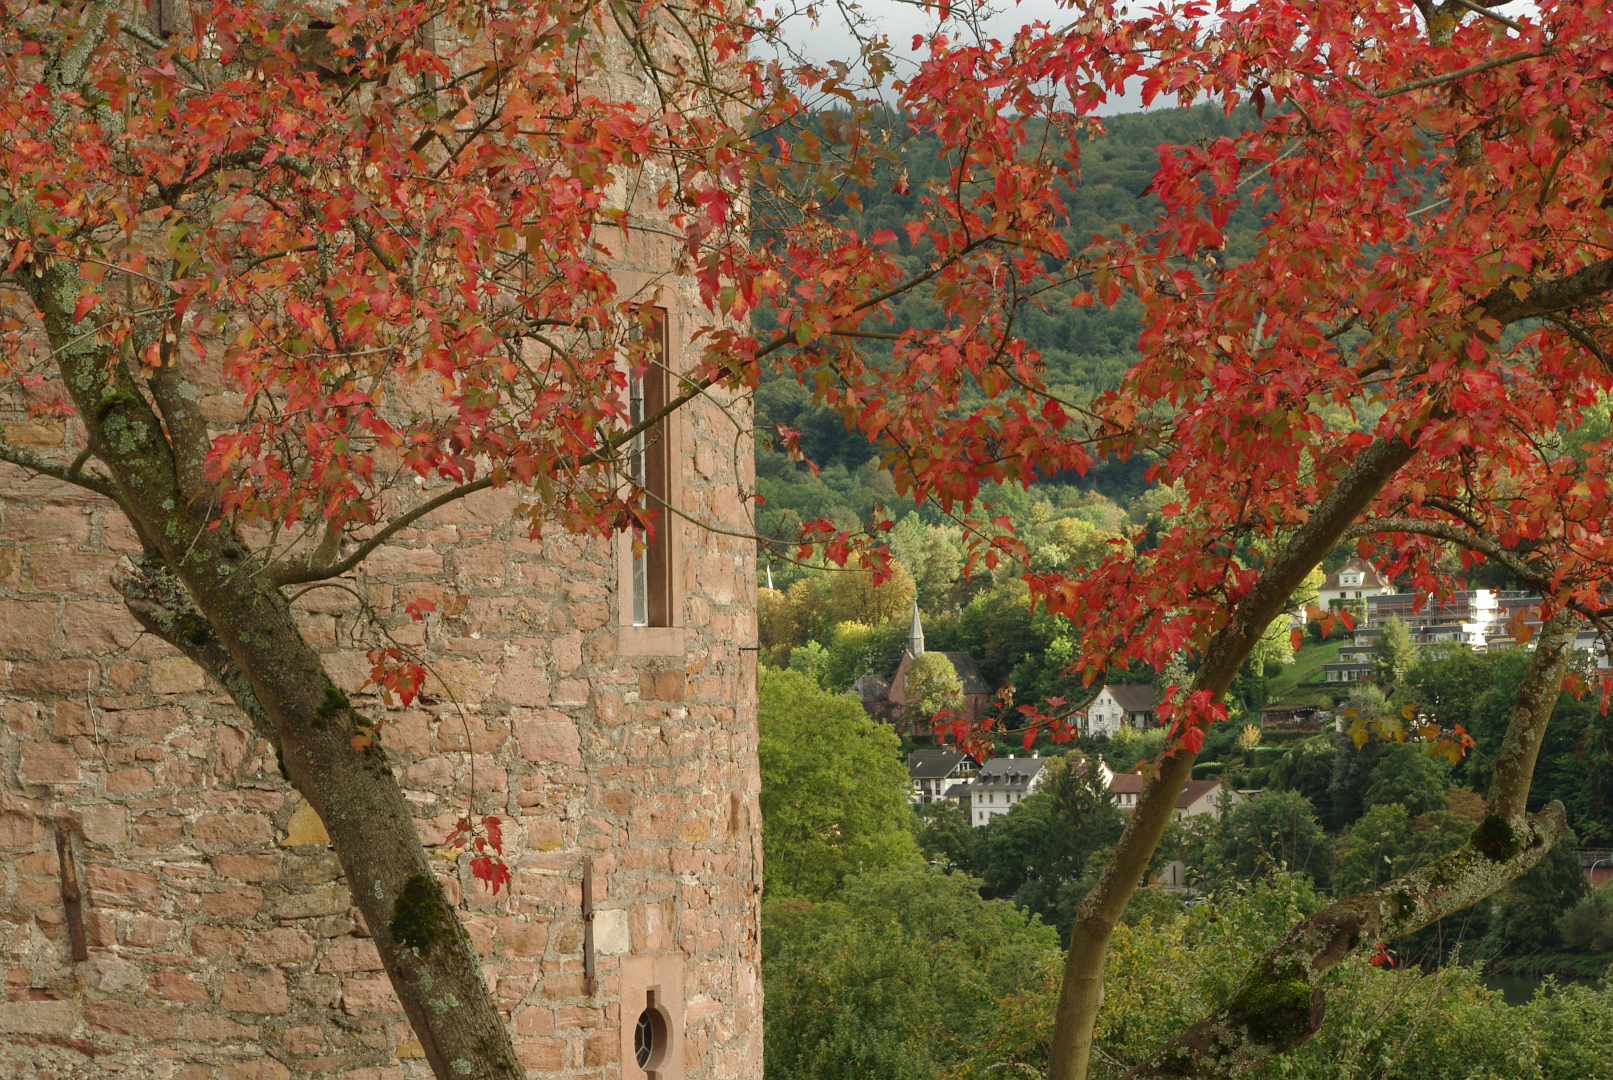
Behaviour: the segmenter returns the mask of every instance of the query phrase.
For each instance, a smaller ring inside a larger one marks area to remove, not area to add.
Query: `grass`
[[[1267,700],[1272,705],[1309,704],[1331,705],[1332,697],[1324,680],[1323,665],[1337,660],[1340,647],[1350,639],[1343,632],[1337,632],[1325,642],[1318,644],[1307,642],[1295,656],[1294,662],[1283,669],[1282,674],[1269,683]]]

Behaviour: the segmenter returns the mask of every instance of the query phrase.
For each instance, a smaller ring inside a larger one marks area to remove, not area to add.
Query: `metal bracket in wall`
[[[585,856],[582,863],[581,908],[583,927],[583,955],[586,992],[589,997],[595,996],[598,990],[597,971],[594,936],[593,877],[593,857]]]
[[[56,824],[55,838],[59,861],[62,893],[73,958],[76,963],[88,960],[87,946],[83,924],[82,895],[77,874],[71,834],[62,824]]]

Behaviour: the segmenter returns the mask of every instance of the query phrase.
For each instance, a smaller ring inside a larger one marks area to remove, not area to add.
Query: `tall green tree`
[[[1331,840],[1317,821],[1312,803],[1295,791],[1268,791],[1234,807],[1226,818],[1222,856],[1229,869],[1242,881],[1282,869],[1309,875],[1321,886],[1329,882],[1332,858]]]
[[[1125,820],[1098,775],[1078,755],[1049,758],[1042,767],[1041,789],[974,832],[974,863],[983,879],[995,890],[1067,932],[1076,906],[1091,884],[1098,866],[1090,865],[1096,853],[1107,850],[1119,836]]]
[[[848,874],[918,862],[918,850],[910,829],[909,783],[896,734],[887,726],[873,722],[852,697],[828,693],[801,672],[762,670],[759,717],[765,887],[771,896],[821,899],[831,896]]]
[[[1416,662],[1417,653],[1406,624],[1397,617],[1391,616],[1383,625],[1373,648],[1373,660],[1378,680],[1382,685],[1397,684]]]
[[[981,900],[979,880],[913,865],[849,877],[836,900],[816,903],[769,898],[764,904],[763,967],[767,1047],[766,1080],[932,1080],[947,1073],[994,1021],[997,1001],[1033,986],[1059,949],[1056,932],[1004,900]]]
[[[1361,792],[1364,805],[1368,807],[1398,803],[1414,816],[1441,808],[1451,785],[1449,762],[1430,754],[1422,744],[1388,744],[1373,764]]]

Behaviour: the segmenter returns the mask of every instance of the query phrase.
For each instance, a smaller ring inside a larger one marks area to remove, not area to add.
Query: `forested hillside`
[[[798,518],[829,517],[845,525],[867,522],[872,507],[883,504],[898,517],[914,509],[898,502],[869,465],[874,451],[859,433],[850,433],[830,410],[814,403],[813,391],[787,374],[767,373],[757,393],[757,424],[765,434],[781,423],[800,431],[802,453],[821,470],[816,477],[806,463],[793,463],[765,442],[758,450],[759,492],[765,497],[762,524],[765,534],[792,538]],[[1240,109],[1228,117],[1215,108],[1168,110],[1107,118],[1105,135],[1081,139],[1082,184],[1069,192],[1066,241],[1077,251],[1094,236],[1148,227],[1159,206],[1146,190],[1157,165],[1160,144],[1204,142],[1236,132],[1254,120],[1252,110]],[[1076,285],[1048,292],[1019,308],[1015,328],[1042,354],[1050,390],[1067,399],[1081,401],[1116,386],[1134,354],[1141,309],[1129,296],[1114,307],[1070,305]],[[923,215],[921,197],[930,181],[945,181],[950,167],[929,137],[904,138],[898,128],[892,136],[901,151],[871,185],[849,189],[837,202],[845,222],[865,236],[890,229],[913,270],[921,269],[929,254],[927,239],[912,247],[902,225]],[[1095,491],[1122,504],[1139,496],[1145,487],[1146,460],[1135,458],[1127,462],[1102,462],[1086,478],[1054,477],[1040,497],[1056,501],[1055,483]],[[944,320],[916,293],[895,304],[888,330],[895,333],[916,325],[942,326]],[[1249,252],[1255,225],[1254,214],[1244,208],[1229,222],[1226,258],[1234,260]],[[999,491],[996,496],[1012,513],[1037,502]]]

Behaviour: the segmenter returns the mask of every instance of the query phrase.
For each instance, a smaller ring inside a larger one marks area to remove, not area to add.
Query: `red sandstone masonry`
[[[117,1075],[135,1080],[288,1080],[293,1076],[402,1080],[429,1075],[316,822],[279,774],[272,750],[190,662],[141,632],[106,582],[113,563],[138,547],[122,517],[83,492],[0,467],[0,970],[0,1075],[59,1080]],[[753,555],[745,542],[681,522],[684,646],[682,656],[621,657],[615,543],[556,534],[535,542],[509,523],[516,495],[490,491],[410,530],[371,560],[356,584],[404,636],[413,633],[434,671],[423,702],[391,712],[383,737],[427,845],[439,844],[467,804],[474,761],[477,813],[502,817],[515,883],[494,899],[439,847],[440,875],[460,910],[529,1077],[618,1077],[620,954],[601,950],[599,994],[589,997],[583,976],[580,873],[583,856],[594,857],[594,901],[631,953],[673,953],[684,958],[686,1073],[691,1079],[761,1078],[757,920],[760,856],[754,684],[740,647],[755,645]],[[730,420],[703,401],[683,419],[681,475],[694,514],[716,506],[728,527],[744,523],[738,492],[751,484],[750,462],[732,460]],[[335,589],[317,589],[298,600],[306,636],[328,652],[333,676],[374,716],[380,704],[360,693],[370,665],[353,642],[355,603]],[[56,822],[72,830],[90,959],[72,962],[53,834]],[[62,456],[72,453],[74,425],[24,423],[13,401],[7,436]],[[422,627],[402,618],[402,604],[423,595],[439,606]]]

